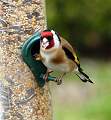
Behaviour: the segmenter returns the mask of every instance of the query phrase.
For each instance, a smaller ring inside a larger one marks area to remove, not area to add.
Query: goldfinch
[[[80,79],[81,80],[84,82],[88,82],[93,83],[90,79],[89,76],[84,73],[82,68],[80,67],[80,63],[78,58],[75,52],[75,51],[68,41],[67,41],[62,37],[58,35],[58,33],[53,30],[43,30],[45,31],[41,32],[40,49],[40,52],[39,59],[41,59],[43,63],[48,69],[47,73],[46,74],[45,78],[46,80],[49,73],[49,70],[56,71],[54,70],[62,72],[61,76],[58,77],[55,81],[56,81],[58,85],[62,83],[62,79],[65,74],[70,72],[74,72]]]

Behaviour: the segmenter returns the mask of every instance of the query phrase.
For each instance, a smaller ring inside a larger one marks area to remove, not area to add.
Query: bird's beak
[[[45,38],[43,38],[43,40],[41,44],[42,48],[46,48],[45,49],[49,46],[49,43],[47,39]]]

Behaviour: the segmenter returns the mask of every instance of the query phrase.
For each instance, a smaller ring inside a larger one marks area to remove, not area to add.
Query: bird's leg
[[[43,77],[44,80],[47,81],[49,74],[53,72],[52,70],[48,69],[47,70],[44,76]]]
[[[56,83],[57,81],[57,85],[58,85],[62,84],[62,80],[63,76],[67,73],[63,73],[63,74],[56,78],[55,81]]]
[[[48,72],[49,74],[53,72],[53,70],[49,69],[48,68]]]

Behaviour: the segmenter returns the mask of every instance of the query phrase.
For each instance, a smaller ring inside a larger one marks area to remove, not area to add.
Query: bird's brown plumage
[[[60,36],[55,32],[52,30],[48,30],[50,31],[43,31],[41,44],[40,49],[40,53],[42,58],[45,58],[41,60],[47,68],[52,70],[56,70],[62,72],[63,72],[62,76],[61,76],[56,80],[54,80],[58,83],[56,84],[61,84],[62,79],[63,77],[66,73],[74,71],[79,78],[84,82],[88,82],[86,81],[93,83],[90,79],[89,76],[86,75],[83,71],[80,66],[80,63],[78,57],[77,57],[75,49],[73,49],[73,48],[69,42],[64,39],[64,38]],[[54,43],[51,47],[50,44],[52,42]],[[50,40],[49,38],[50,36]],[[52,36],[54,37],[51,37]]]
[[[62,37],[60,37],[61,41],[62,48],[63,47],[64,47],[68,49],[74,57],[76,63],[79,64],[80,64],[80,63],[77,56],[75,51],[71,45],[70,45],[68,41],[67,41]]]

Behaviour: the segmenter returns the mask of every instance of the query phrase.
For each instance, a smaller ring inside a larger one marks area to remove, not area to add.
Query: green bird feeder
[[[34,75],[36,80],[37,81],[39,86],[42,87],[45,85],[46,80],[43,79],[43,77],[46,73],[47,69],[42,62],[43,61],[38,60],[37,61],[34,57],[35,54],[39,54],[40,52],[40,40],[41,36],[39,32],[34,33],[30,38],[29,38],[25,41],[22,47],[22,56],[24,61],[28,66]],[[48,81],[54,81],[56,77],[54,77],[48,76],[47,82]]]

